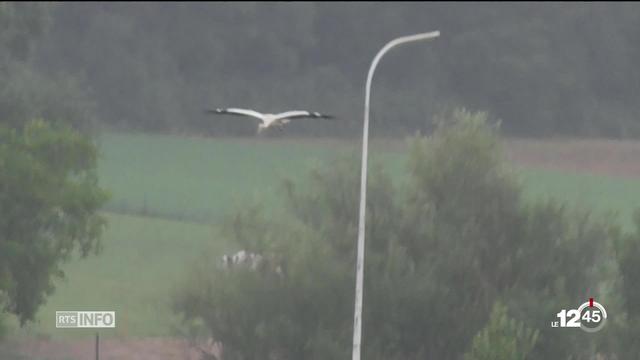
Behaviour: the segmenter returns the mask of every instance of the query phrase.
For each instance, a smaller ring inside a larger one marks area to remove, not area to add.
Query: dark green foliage
[[[351,120],[360,112],[365,72],[375,52],[387,41],[396,36],[436,29],[442,30],[442,38],[427,44],[415,44],[394,51],[382,62],[374,84],[372,112],[376,131],[388,134],[405,134],[431,127],[423,120],[445,109],[462,104],[486,110],[505,121],[503,129],[511,135],[579,135],[617,137],[636,137],[640,134],[639,107],[636,97],[640,82],[640,48],[635,31],[640,25],[640,8],[637,4],[563,3],[559,4],[469,3],[378,3],[344,4],[307,3],[189,4],[153,3],[130,4],[23,3],[3,2],[0,8],[0,79],[4,85],[0,99],[14,97],[15,101],[0,104],[1,121],[15,120],[7,116],[15,113],[62,119],[88,128],[95,110],[103,125],[113,128],[206,132],[224,135],[254,134],[253,124],[233,119],[212,119],[201,111],[208,106],[245,106],[271,112],[298,106],[338,114],[343,121],[331,123],[297,122],[286,130],[292,134],[353,135],[360,128]]]
[[[22,323],[32,319],[38,307],[53,290],[53,278],[64,276],[60,265],[77,250],[83,257],[99,249],[99,238],[104,226],[104,219],[95,213],[106,200],[106,193],[98,187],[96,173],[97,150],[94,143],[81,134],[66,127],[56,127],[41,121],[28,122],[23,129],[14,129],[0,125],[0,291],[3,309],[17,315]]]
[[[637,341],[640,336],[640,330],[636,324],[640,321],[640,310],[638,306],[640,303],[640,288],[638,285],[638,281],[640,274],[640,209],[638,209],[635,214],[634,218],[636,226],[636,230],[634,234],[627,235],[619,245],[617,254],[619,264],[621,279],[620,290],[624,298],[627,320],[625,324],[620,330],[620,341],[623,352],[628,358],[632,358],[636,356],[640,353],[640,343]]]
[[[540,333],[529,359],[568,358],[583,359],[593,354],[609,335],[592,338],[593,347],[584,347],[587,333],[555,332],[548,326],[560,309],[579,305],[591,296],[602,299],[606,265],[612,261],[608,245],[620,241],[620,229],[607,219],[596,220],[584,212],[570,211],[553,200],[525,202],[519,182],[504,164],[496,126],[488,126],[485,114],[457,110],[441,121],[432,137],[413,141],[408,171],[409,183],[403,190],[395,187],[381,169],[373,169],[369,181],[364,314],[364,357],[370,359],[458,359],[471,348],[474,336],[488,326],[483,336],[492,336],[496,319],[488,319],[496,301],[505,303],[514,321]],[[286,182],[284,187],[288,208],[286,221],[279,221],[255,208],[238,212],[230,219],[224,236],[241,248],[262,253],[287,265],[284,278],[273,277],[271,272],[223,271],[215,268],[215,261],[203,262],[177,299],[176,309],[190,319],[203,319],[212,334],[238,359],[264,358],[268,353],[279,359],[314,358],[337,358],[330,355],[348,356],[352,318],[353,283],[359,178],[356,159],[337,160],[329,166],[311,172],[307,183]],[[527,341],[532,340],[527,330],[523,345],[512,349],[520,354],[530,351]]]
[[[36,65],[38,48],[43,46],[43,38],[51,26],[51,3],[27,3],[1,2],[0,7],[0,84],[0,124],[20,129],[28,121],[35,118],[43,118],[48,121],[68,124],[84,132],[91,131],[95,124],[94,105],[76,76],[69,75],[78,73],[75,69],[68,69],[62,72],[42,68]]]
[[[96,174],[97,152],[95,144],[84,135],[93,128],[93,107],[75,77],[40,69],[35,64],[35,55],[43,37],[50,29],[52,4],[1,2],[0,7],[0,131],[0,305],[4,311],[17,315],[22,325],[33,318],[38,308],[53,290],[53,278],[63,276],[60,265],[77,250],[84,256],[99,248],[99,237],[105,221],[96,212],[106,199],[106,194],[98,187]]]
[[[168,3],[86,4],[64,3],[53,6],[53,25],[38,55],[43,69],[84,74],[94,90],[101,119],[111,126],[160,130],[204,130],[219,134],[254,134],[253,127],[237,119],[213,120],[202,113],[204,106],[245,106],[271,112],[292,107],[308,107],[338,114],[343,121],[329,124],[295,123],[286,131],[301,134],[353,134],[359,128],[350,122],[360,118],[364,80],[369,62],[380,47],[394,36],[439,29],[443,37],[430,43],[409,45],[393,51],[382,61],[373,86],[374,131],[403,135],[429,126],[423,120],[447,107],[464,104],[473,109],[485,109],[498,118],[505,119],[503,130],[514,135],[579,135],[625,137],[640,135],[639,108],[636,94],[640,91],[640,47],[636,31],[640,24],[640,5],[629,3],[368,3],[349,4],[319,3],[176,4]]]
[[[50,4],[44,3],[30,3],[2,2],[0,5],[0,49],[2,49],[0,57],[9,58],[13,58],[19,61],[27,61],[29,60],[35,44],[51,23],[50,12]]]
[[[623,290],[626,299],[629,304],[629,315],[635,318],[640,318],[640,308],[632,305],[640,304],[640,289],[636,286],[632,286],[640,273],[640,209],[636,211],[634,218],[636,226],[636,233],[632,235],[627,236],[624,242],[622,242],[618,253],[620,262],[620,271],[624,282],[630,286],[624,286]]]
[[[354,135],[359,127],[352,120],[361,110],[365,72],[375,52],[387,41],[396,36],[436,29],[442,30],[442,38],[427,44],[415,44],[396,50],[382,61],[374,86],[372,111],[376,131],[397,135],[430,128],[424,120],[445,109],[462,104],[486,110],[505,121],[503,129],[511,135],[579,135],[617,137],[636,137],[640,134],[639,107],[636,97],[640,82],[640,48],[635,31],[640,25],[640,8],[637,4],[563,3],[559,4],[481,3],[365,3],[357,4],[293,3],[201,4],[150,3],[130,4],[23,3],[3,2],[0,8],[0,75],[5,91],[16,99],[14,112],[51,118],[51,106],[62,119],[88,127],[95,111],[102,124],[112,128],[206,132],[223,135],[254,134],[252,123],[203,115],[203,108],[213,106],[246,106],[269,112],[296,107],[326,111],[339,115],[342,121],[330,123],[295,122],[286,131],[297,134]],[[49,107],[30,101],[33,96],[57,101],[45,101]],[[12,121],[6,115],[6,104],[0,104],[3,121]],[[15,76],[31,80],[16,85]],[[72,107],[62,100],[72,98]],[[18,107],[25,102],[32,107]]]
[[[245,234],[251,234],[253,244],[263,244],[268,246],[261,251],[270,262],[258,271],[242,268],[226,271],[220,268],[221,262],[219,258],[203,258],[194,269],[188,283],[179,289],[175,307],[189,320],[201,319],[214,338],[224,342],[225,359],[255,359],[271,357],[293,359],[304,358],[317,359],[346,357],[351,294],[349,288],[350,266],[340,259],[331,247],[303,229],[288,228],[284,232],[274,225],[267,227],[259,213],[250,210],[236,216],[231,222],[243,226],[236,228],[232,227],[227,234],[250,251],[256,251],[263,246],[244,243]],[[335,329],[344,329],[343,341],[337,344],[333,337]],[[271,264],[279,264],[284,269],[285,277],[278,276]],[[306,276],[310,272],[318,275],[313,277]]]

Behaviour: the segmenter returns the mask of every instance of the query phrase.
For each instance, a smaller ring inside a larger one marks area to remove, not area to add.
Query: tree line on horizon
[[[317,3],[61,3],[42,5],[44,10],[30,18],[32,24],[45,17],[45,29],[35,43],[31,61],[36,72],[66,79],[94,103],[94,114],[100,126],[110,129],[174,132],[199,132],[216,135],[253,135],[254,127],[236,119],[212,119],[203,113],[204,107],[248,107],[269,113],[298,108],[334,113],[342,119],[341,123],[321,124],[302,121],[287,130],[298,135],[355,135],[360,133],[364,81],[369,63],[379,48],[394,37],[439,29],[443,36],[428,43],[408,45],[393,51],[381,62],[373,84],[372,114],[374,134],[404,135],[433,128],[428,119],[461,105],[474,110],[488,111],[493,118],[501,119],[504,132],[516,136],[582,136],[624,138],[640,136],[640,103],[636,100],[640,87],[640,43],[636,38],[640,22],[640,5],[627,3],[345,3],[339,4]]]

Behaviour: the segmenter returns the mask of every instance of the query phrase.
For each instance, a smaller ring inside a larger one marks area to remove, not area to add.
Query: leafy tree
[[[466,343],[483,322],[495,301],[502,300],[530,327],[541,330],[541,337],[534,358],[581,353],[580,341],[571,334],[552,334],[547,320],[558,310],[586,299],[589,289],[594,291],[605,278],[602,270],[605,263],[612,260],[608,245],[618,237],[617,228],[608,218],[599,219],[584,211],[572,211],[552,199],[526,201],[522,194],[523,190],[514,174],[506,165],[496,127],[488,125],[487,114],[457,110],[438,122],[434,136],[416,142],[410,154],[410,184],[401,238],[408,248],[408,252],[418,264],[427,264],[437,273],[435,294],[430,295],[431,303],[444,304],[438,314],[454,313],[465,321],[445,319],[452,315],[444,315],[442,320],[451,332],[441,344],[435,343],[431,348],[441,348],[433,356],[444,356],[460,343]]]
[[[579,304],[591,294],[602,299],[599,287],[607,279],[602,269],[613,260],[608,245],[620,240],[620,229],[608,219],[596,219],[581,211],[569,211],[564,205],[550,200],[526,201],[515,175],[506,167],[496,127],[489,125],[486,114],[458,110],[442,118],[431,137],[415,139],[411,145],[406,187],[397,188],[381,168],[373,168],[369,182],[364,317],[364,357],[371,359],[459,359],[472,344],[475,336],[485,327],[495,303],[501,301],[523,325],[540,333],[535,348],[517,346],[513,351],[529,353],[530,359],[565,358],[587,358],[597,349],[584,347],[585,334],[554,332],[548,325],[560,309]],[[273,356],[278,359],[325,358],[348,353],[351,328],[358,190],[357,157],[353,157],[310,172],[308,182],[285,181],[286,221],[267,217],[257,209],[242,210],[231,217],[222,236],[241,249],[258,252],[287,266],[283,278],[268,271],[222,270],[209,258],[176,296],[176,309],[190,319],[203,319],[214,338],[221,341],[234,360]]]
[[[207,255],[195,266],[187,283],[179,288],[175,299],[176,311],[181,312],[187,321],[202,320],[213,338],[224,343],[224,359],[295,358],[307,358],[314,359],[347,357],[348,327],[350,316],[351,283],[347,280],[352,268],[338,256],[333,248],[302,227],[290,228],[282,231],[267,220],[261,212],[248,209],[235,214],[229,221],[226,233],[247,251],[260,252],[270,263],[256,272],[242,267],[231,271],[222,270],[220,261]],[[334,329],[342,329],[342,340],[334,339]],[[274,265],[281,266],[284,276],[278,275]],[[317,275],[312,277],[306,276],[310,272]]]
[[[93,130],[93,113],[92,104],[76,77],[42,69],[36,63],[43,36],[48,33],[52,24],[51,12],[53,5],[48,3],[30,3],[0,2],[0,81],[3,85],[0,91],[0,304],[3,310],[17,315],[22,324],[33,318],[38,308],[53,290],[53,278],[63,276],[60,265],[77,250],[84,256],[99,249],[99,237],[104,225],[104,219],[95,212],[106,200],[106,193],[98,186],[96,174],[97,148],[87,134]]]
[[[53,278],[64,276],[60,265],[78,251],[83,257],[99,249],[99,238],[106,221],[96,212],[106,200],[106,193],[98,186],[96,173],[97,151],[92,141],[78,132],[62,126],[54,126],[43,121],[31,121],[24,128],[14,129],[0,124],[0,293],[4,310],[16,314],[22,323],[32,319],[39,307],[54,289]]]

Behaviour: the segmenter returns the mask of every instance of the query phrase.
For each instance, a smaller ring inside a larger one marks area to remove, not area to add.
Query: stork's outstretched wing
[[[228,108],[224,109],[222,108],[218,108],[214,110],[206,110],[205,113],[216,114],[237,115],[242,116],[246,116],[256,118],[264,121],[264,114],[258,112],[253,110],[236,108]]]
[[[302,118],[323,119],[333,119],[334,117],[326,114],[322,114],[318,112],[313,112],[296,110],[294,111],[289,111],[281,113],[275,115],[275,120],[290,119]]]

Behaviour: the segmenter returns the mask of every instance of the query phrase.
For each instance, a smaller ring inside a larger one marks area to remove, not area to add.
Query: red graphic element
[[[589,307],[593,307],[594,305],[594,300],[595,299],[591,298],[589,300]]]

